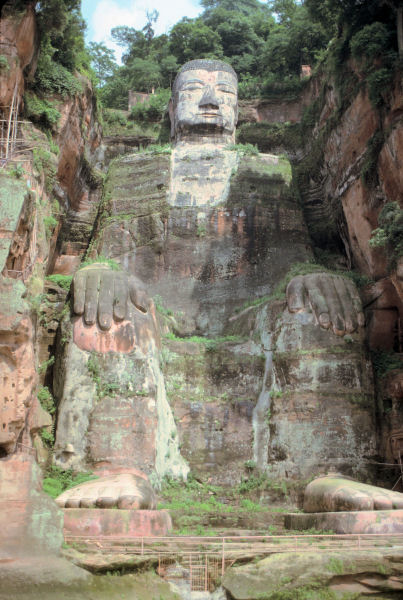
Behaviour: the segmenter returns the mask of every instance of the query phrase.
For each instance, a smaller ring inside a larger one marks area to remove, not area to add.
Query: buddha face
[[[180,73],[175,83],[174,95],[170,105],[170,113],[172,128],[172,132],[177,140],[193,136],[205,136],[223,137],[228,141],[233,137],[238,115],[237,88],[237,79],[232,73],[220,70],[210,71],[202,69],[187,70]]]

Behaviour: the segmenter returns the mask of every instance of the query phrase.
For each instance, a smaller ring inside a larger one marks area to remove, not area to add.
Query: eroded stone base
[[[325,512],[321,513],[297,514],[289,514],[285,515],[284,525],[287,529],[298,530],[307,530],[312,528],[316,530],[332,531],[337,534],[374,534],[397,533],[403,533],[403,510],[390,510],[378,511]]]
[[[161,536],[167,535],[172,530],[172,523],[171,518],[168,512],[164,510],[130,510],[108,509],[87,509],[79,508],[77,509],[64,509],[64,533],[66,537],[71,536],[98,536],[125,537],[132,536],[136,537]]]

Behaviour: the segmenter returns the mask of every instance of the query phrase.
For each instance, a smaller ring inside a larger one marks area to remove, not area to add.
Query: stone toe
[[[119,497],[117,505],[119,509],[140,509],[142,505],[142,498],[139,497],[134,495],[124,494]]]
[[[82,508],[91,508],[95,507],[96,503],[96,499],[92,497],[83,497],[82,499],[81,497],[80,506]]]
[[[392,499],[385,495],[380,494],[374,496],[374,510],[389,510],[393,509],[393,506]]]
[[[80,506],[81,499],[76,497],[70,497],[72,498],[68,498],[65,503],[65,508],[79,508]]]
[[[116,498],[112,496],[99,496],[101,497],[97,498],[96,503],[95,503],[98,508],[112,508],[116,506]]]

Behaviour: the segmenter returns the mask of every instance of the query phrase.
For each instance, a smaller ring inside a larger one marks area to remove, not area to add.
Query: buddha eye
[[[203,88],[204,87],[202,84],[196,83],[189,83],[182,88],[182,91],[188,91],[199,90]]]
[[[224,85],[219,85],[217,88],[218,91],[230,94],[235,95],[235,93],[234,89],[228,86]]]

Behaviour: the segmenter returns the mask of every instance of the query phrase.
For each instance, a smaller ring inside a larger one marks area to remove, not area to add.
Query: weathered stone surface
[[[32,446],[29,434],[28,415],[30,411],[36,412],[36,417],[32,415],[33,430],[37,431],[42,426],[49,425],[49,421],[44,416],[38,403],[33,403],[33,396],[37,380],[34,355],[34,333],[27,303],[23,298],[26,292],[23,281],[0,277],[0,364],[1,398],[0,441],[0,457],[9,454],[15,450],[17,442],[22,442],[28,446]]]
[[[5,174],[0,174],[0,272],[8,276],[15,278],[27,267],[30,259],[31,242],[32,218],[34,211],[34,195],[28,191],[24,181],[19,181]]]
[[[58,107],[61,117],[57,127],[57,142],[60,149],[57,165],[57,198],[66,213],[58,233],[56,245],[50,261],[50,273],[73,274],[87,245],[93,228],[101,197],[102,174],[99,168],[98,157],[101,140],[101,129],[97,119],[96,101],[91,84],[87,78],[80,76],[83,92],[59,103]]]
[[[328,552],[329,551],[275,554],[256,563],[229,569],[223,577],[222,584],[235,600],[256,600],[261,597],[268,597],[276,592],[281,593],[298,594],[299,589],[305,590],[310,589],[320,598],[320,593],[328,591],[367,595],[377,594],[378,598],[391,598],[390,594],[403,590],[403,555],[399,548],[392,550]]]
[[[108,554],[107,552],[81,552],[71,547],[62,550],[62,555],[67,559],[77,566],[87,570],[95,574],[100,574],[112,571],[126,572],[124,573],[155,569],[158,565],[159,560],[157,556],[148,555],[142,556],[136,555],[120,554],[116,552]],[[100,550],[102,549],[102,543],[100,540],[98,543]]]
[[[264,371],[264,359],[257,344],[250,342],[223,342],[210,349],[200,342],[175,341],[167,339],[163,340],[164,374],[168,398],[173,410],[177,424],[182,453],[188,462],[192,471],[197,477],[231,485],[236,481],[240,481],[245,472],[244,461],[253,460],[253,439],[252,418]]]
[[[160,295],[169,309],[183,312],[193,323],[193,331],[218,335],[234,308],[252,297],[270,293],[290,263],[309,259],[312,255],[301,213],[290,191],[290,166],[288,161],[269,156],[242,159],[237,173],[232,179],[228,200],[222,206],[214,208],[174,207],[170,209],[166,201],[169,170],[166,157],[142,156],[125,157],[111,167],[107,193],[112,193],[109,205],[113,216],[105,220],[99,251],[120,263],[123,267],[146,283],[151,296]]]
[[[172,590],[170,584],[164,581],[152,571],[140,574],[131,574],[115,577],[99,575],[95,576],[63,560],[48,556],[46,562],[32,559],[24,563],[3,565],[2,570],[2,586],[0,592],[0,600],[7,600],[32,600],[39,597],[45,600],[96,600],[120,600],[125,597],[135,600],[153,600],[158,597],[167,600],[180,600],[180,596]]]
[[[40,554],[32,548],[32,554],[14,559],[1,561],[0,566],[1,587],[0,592],[0,600],[30,600],[39,596],[47,600],[80,600],[84,589],[89,587],[93,578],[87,571],[72,564],[66,560],[53,554]]]
[[[258,465],[278,477],[305,478],[316,472],[327,471],[330,465],[348,474],[361,473],[363,477],[368,476],[368,467],[363,457],[375,454],[374,415],[374,405],[371,367],[365,353],[362,336],[356,334],[343,338],[316,325],[314,316],[310,311],[292,314],[279,303],[275,307],[265,306],[257,310],[254,327],[255,335],[260,335],[266,349],[266,374],[254,414],[254,459]],[[240,324],[249,316],[240,314],[239,318]],[[310,448],[309,452],[301,452],[301,448]],[[236,328],[236,320],[230,325]]]
[[[377,509],[379,510],[367,510],[343,512],[310,512],[306,514],[302,514],[298,513],[285,515],[284,524],[287,529],[304,531],[313,529],[319,531],[331,531],[337,534],[399,534],[403,533],[403,509],[385,510]]]
[[[168,512],[164,510],[132,510],[128,509],[112,510],[101,508],[66,508],[64,511],[64,530],[66,535],[79,536],[95,536],[128,537],[163,536],[167,535],[172,528],[172,523]]]
[[[60,400],[55,449],[55,461],[62,467],[89,470],[112,466],[138,469],[148,474],[156,471],[160,477],[166,474],[183,476],[188,470],[179,454],[174,420],[166,399],[164,383],[158,362],[156,340],[151,336],[129,353],[120,353],[115,352],[97,353],[81,350],[71,339],[71,325],[68,317],[63,325],[65,332],[65,343],[56,363],[55,394]]]
[[[63,539],[62,531],[63,519],[62,513],[52,499],[47,496],[41,489],[41,472],[33,457],[19,453],[0,460],[0,538],[3,557],[35,554],[58,553],[60,549]]]
[[[17,100],[20,101],[25,89],[24,71],[33,61],[37,48],[37,30],[34,5],[28,3],[24,9],[18,12],[14,11],[12,6],[8,6],[2,7],[2,17],[0,23],[0,38],[2,41],[2,54],[7,60],[8,66],[7,70],[3,68],[0,80],[0,106],[7,107],[11,105],[15,88],[17,91]]]

